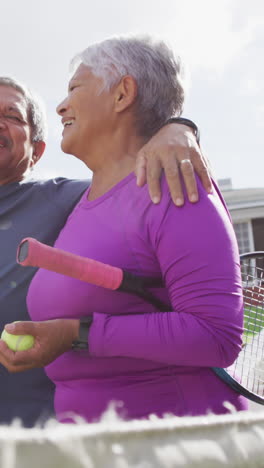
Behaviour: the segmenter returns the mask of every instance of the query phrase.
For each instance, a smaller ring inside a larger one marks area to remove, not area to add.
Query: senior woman
[[[157,312],[154,307],[138,297],[125,293],[111,291],[67,277],[40,269],[32,281],[28,295],[28,307],[33,323],[28,325],[28,332],[35,335],[36,343],[32,351],[21,352],[21,360],[29,365],[45,365],[46,373],[56,384],[55,407],[58,418],[66,422],[68,413],[81,416],[88,421],[98,420],[111,402],[118,402],[117,411],[125,419],[147,417],[151,414],[199,415],[211,412],[218,414],[227,412],[226,401],[239,411],[247,408],[244,399],[223,383],[211,370],[212,366],[225,367],[233,362],[241,349],[242,319],[242,297],[238,249],[229,216],[221,196],[215,188],[212,194],[206,193],[198,180],[200,203],[195,205],[188,202],[181,208],[176,208],[171,200],[166,181],[162,180],[163,197],[158,205],[151,204],[146,187],[140,189],[134,182],[134,163],[137,152],[170,116],[181,114],[184,101],[184,91],[181,62],[163,42],[137,38],[120,38],[107,40],[89,47],[74,59],[75,71],[70,81],[67,98],[56,109],[63,123],[62,149],[83,161],[93,172],[92,183],[68,219],[54,246],[70,252],[117,266],[139,275],[162,279],[165,285],[158,290],[158,297],[171,305],[166,312]],[[72,349],[72,342],[78,341],[80,327],[84,349]]]

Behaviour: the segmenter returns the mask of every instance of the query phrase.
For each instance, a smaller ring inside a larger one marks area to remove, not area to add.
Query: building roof
[[[264,217],[264,188],[254,188],[232,189],[232,184],[222,184],[220,180],[219,186],[223,196],[232,216],[233,221],[235,221],[243,219],[247,219]]]
[[[228,205],[233,207],[233,208],[237,207],[246,206],[264,206],[264,188],[246,188],[244,189],[238,189],[226,190],[222,191],[223,196],[225,200]]]

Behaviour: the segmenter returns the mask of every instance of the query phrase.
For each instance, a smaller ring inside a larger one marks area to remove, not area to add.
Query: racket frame
[[[120,269],[122,272],[122,279],[119,285],[115,290],[132,294],[142,298],[143,299],[154,306],[159,311],[169,311],[172,309],[171,305],[165,303],[159,299],[150,291],[145,288],[161,288],[163,285],[160,278],[141,277]],[[264,398],[249,390],[243,386],[228,373],[226,369],[218,367],[211,367],[212,371],[224,382],[235,391],[253,402],[264,405]],[[42,248],[55,250],[59,250],[41,243],[31,238],[25,238],[20,242],[17,252],[17,262],[26,266],[30,264],[26,262],[29,251],[30,242],[34,242],[34,245],[39,244],[38,248]],[[240,255],[240,261],[253,259],[264,258],[264,251],[257,251],[243,254]],[[30,265],[33,266],[41,267],[41,265]],[[101,264],[103,268],[107,265]],[[117,269],[115,266],[111,268]],[[96,262],[95,263],[100,264],[100,262]],[[62,254],[65,251],[61,251]]]
[[[257,394],[249,390],[241,384],[234,378],[223,368],[213,367],[212,369],[217,376],[223,381],[230,386],[233,390],[242,395],[248,399],[254,402],[259,404],[264,405],[264,398]],[[264,259],[264,251],[257,251],[245,253],[240,255],[240,261],[248,260],[252,260],[260,258]]]

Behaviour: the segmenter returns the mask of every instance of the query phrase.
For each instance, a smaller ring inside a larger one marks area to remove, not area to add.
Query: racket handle
[[[73,254],[60,249],[48,246],[32,238],[25,238],[20,242],[17,252],[17,262],[23,266],[31,266],[45,269],[68,276],[75,278],[79,280],[109,289],[115,290],[119,288],[123,279],[123,271],[119,268],[115,267],[84,257]]]

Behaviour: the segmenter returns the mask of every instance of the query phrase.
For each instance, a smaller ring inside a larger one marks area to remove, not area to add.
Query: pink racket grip
[[[75,278],[79,280],[109,289],[116,290],[121,286],[123,279],[123,271],[119,268],[115,267],[84,257],[79,256],[44,244],[32,238],[25,238],[20,242],[17,252],[17,262],[23,266],[31,266],[45,269],[68,276]]]

